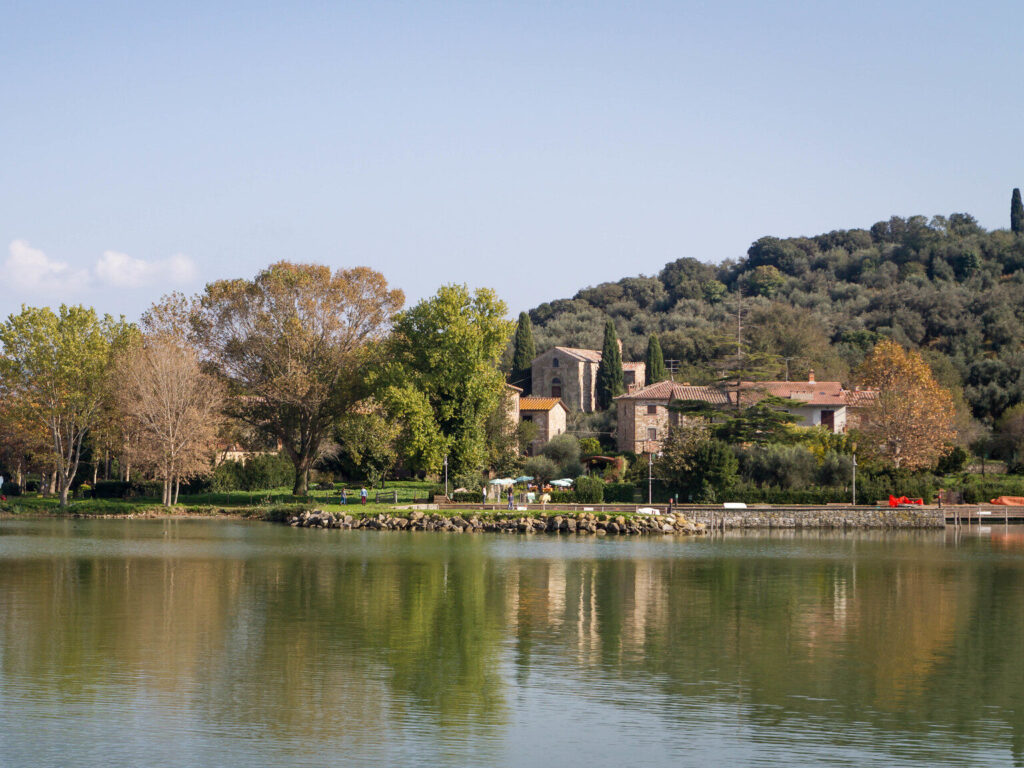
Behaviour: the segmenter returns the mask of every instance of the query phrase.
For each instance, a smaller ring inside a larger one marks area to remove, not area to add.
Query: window
[[[551,397],[560,398],[562,393],[561,383],[559,378],[552,378],[551,385]]]
[[[552,358],[552,367],[559,367],[560,363],[559,364],[559,360],[557,357],[553,357],[555,358]]]
[[[647,407],[647,415],[653,415],[657,414],[657,405],[649,404]]]
[[[669,422],[670,426],[678,426],[680,422],[680,413],[673,411],[669,413]]]
[[[647,438],[649,441],[653,441],[657,440],[657,429],[654,427],[649,427],[647,430]]]
[[[522,421],[525,422],[533,422],[533,416],[531,415],[523,415],[522,417]]]

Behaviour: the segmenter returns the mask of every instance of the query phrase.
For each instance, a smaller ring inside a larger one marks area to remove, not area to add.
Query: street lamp
[[[649,506],[652,502],[652,483],[653,457],[654,455],[652,451],[649,455],[649,463],[648,484],[649,488],[648,499]]]
[[[852,505],[856,507],[856,481],[857,459],[856,453],[854,452],[852,458]],[[853,450],[855,451],[855,445]]]
[[[443,462],[445,479],[445,497],[448,498],[448,490],[449,486],[448,481],[448,456],[446,455]]]

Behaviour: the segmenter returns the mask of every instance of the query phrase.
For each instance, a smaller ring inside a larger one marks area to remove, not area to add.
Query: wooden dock
[[[1024,524],[1024,507],[999,505],[954,505],[943,507],[947,526],[974,526],[998,524]]]

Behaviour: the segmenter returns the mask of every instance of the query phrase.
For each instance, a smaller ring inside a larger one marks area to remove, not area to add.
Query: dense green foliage
[[[650,384],[665,380],[668,376],[661,347],[656,334],[650,334],[645,361],[646,375],[646,383]]]
[[[623,379],[622,358],[614,322],[610,319],[605,323],[604,338],[602,348],[602,359],[598,367],[596,387],[596,397],[598,407],[603,410],[609,408],[612,404],[612,399],[625,391]]]
[[[533,360],[536,356],[536,349],[533,338],[530,317],[526,312],[521,312],[519,316],[513,342],[514,346],[510,383],[523,389],[523,395],[529,395],[532,391],[531,366]]]
[[[887,336],[909,347],[922,348],[934,370],[948,370],[963,388],[973,415],[991,424],[1006,408],[1024,400],[1024,238],[1006,230],[985,231],[970,215],[958,213],[949,216],[892,218],[865,229],[840,230],[812,237],[758,239],[740,261],[711,265],[689,257],[667,264],[656,277],[633,277],[581,290],[572,298],[545,303],[530,312],[539,350],[558,344],[596,349],[606,318],[613,319],[626,359],[642,359],[651,333],[657,333],[666,358],[680,362],[680,378],[699,384],[718,380],[723,358],[735,351],[737,290],[744,290],[744,351],[773,362],[764,377],[805,378],[811,368],[818,378],[851,382],[851,372],[880,339]]]
[[[221,463],[215,469],[211,484],[212,490],[216,492],[268,490],[293,485],[295,472],[294,465],[290,458],[282,454],[266,454],[253,457],[244,462],[228,460]]]

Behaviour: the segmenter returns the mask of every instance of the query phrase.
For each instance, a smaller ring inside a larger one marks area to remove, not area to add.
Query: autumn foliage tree
[[[222,403],[222,388],[220,382],[202,370],[197,352],[172,335],[148,336],[123,355],[115,377],[119,410],[139,435],[132,456],[139,465],[147,467],[163,481],[163,504],[168,506],[176,502],[181,479],[208,473],[212,470]]]
[[[295,466],[294,494],[306,494],[309,470],[338,420],[364,396],[364,373],[404,299],[402,291],[389,289],[382,274],[364,267],[331,271],[327,266],[279,262],[260,272],[253,280],[223,280],[208,285],[195,314],[194,332],[207,361],[228,385],[228,413],[279,442]]]
[[[101,418],[102,408],[108,394],[107,384],[113,356],[131,334],[129,325],[108,316],[98,317],[93,309],[62,305],[56,313],[48,308],[24,307],[19,314],[10,316],[0,329],[3,353],[0,357],[0,376],[3,388],[16,412],[10,415],[25,423],[29,428],[46,434],[48,457],[56,471],[61,507],[67,506],[69,492],[81,460],[83,441]]]
[[[953,398],[950,391],[938,385],[931,369],[918,352],[909,350],[889,339],[878,343],[859,369],[859,382],[866,387],[879,390],[877,396],[861,417],[862,450],[869,455],[903,469],[915,470],[933,466],[955,441]]]

